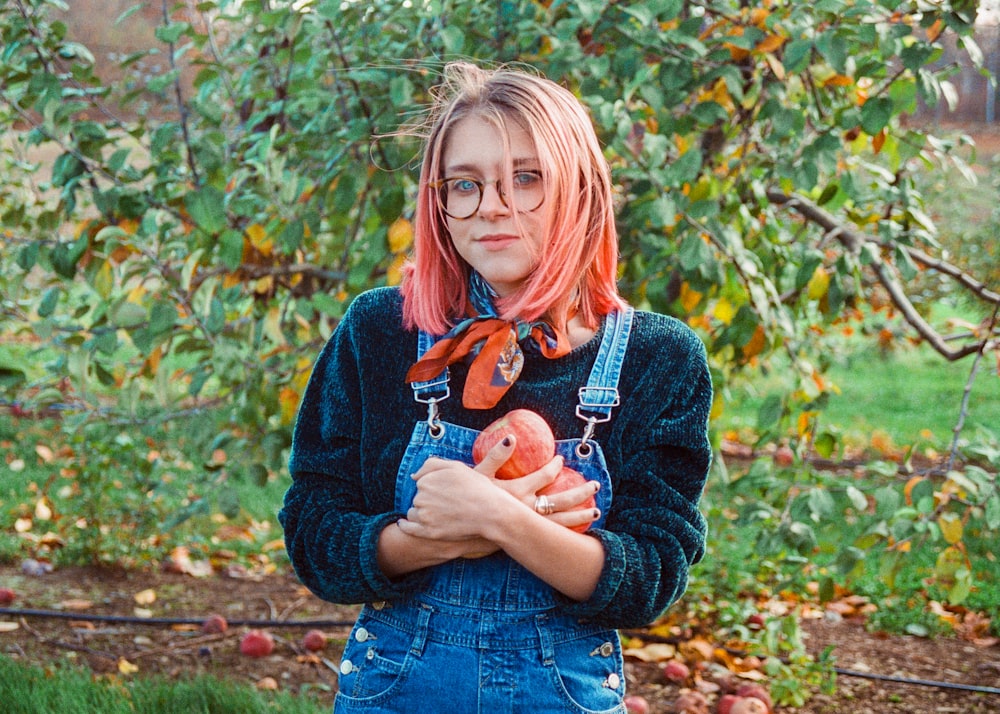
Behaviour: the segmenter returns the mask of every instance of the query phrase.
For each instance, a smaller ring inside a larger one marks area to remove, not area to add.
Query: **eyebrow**
[[[463,174],[481,174],[481,167],[475,164],[462,163],[464,164],[449,165],[445,167],[448,175]],[[537,158],[532,157],[528,158],[516,158],[512,160],[512,165],[514,170],[522,169],[526,167],[539,168],[540,162]]]

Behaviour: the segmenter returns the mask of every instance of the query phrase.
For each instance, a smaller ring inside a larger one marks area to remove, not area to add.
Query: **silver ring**
[[[540,495],[536,497],[534,505],[534,510],[540,514],[545,516],[550,515],[556,511],[555,504],[545,495]]]

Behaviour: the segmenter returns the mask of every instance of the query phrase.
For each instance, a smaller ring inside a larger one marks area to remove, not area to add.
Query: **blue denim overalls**
[[[429,584],[421,591],[401,601],[365,604],[344,648],[334,714],[389,712],[449,712],[457,714],[625,713],[622,652],[617,632],[557,613],[555,591],[502,552],[481,558],[454,560],[432,568]],[[630,332],[633,310],[608,315],[605,332],[587,386],[580,389],[576,414],[586,422],[582,438],[557,441],[557,449],[568,465],[602,484],[596,498],[602,516],[594,525],[601,526],[611,504],[612,490],[602,450],[591,438],[596,423],[609,420],[618,400],[617,383]],[[397,475],[395,508],[405,513],[417,491],[411,476],[431,454],[472,464],[471,447],[479,431],[438,420],[436,403],[448,397],[447,368],[437,379],[413,385],[416,400],[429,404],[428,421],[417,423]],[[434,343],[434,337],[420,333],[418,358]]]

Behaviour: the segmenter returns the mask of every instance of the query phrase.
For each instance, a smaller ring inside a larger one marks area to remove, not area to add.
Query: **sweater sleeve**
[[[612,474],[615,492],[604,530],[590,531],[605,546],[605,564],[596,591],[586,602],[565,602],[565,613],[615,628],[640,627],[653,621],[686,591],[690,566],[704,556],[707,524],[698,507],[712,457],[707,428],[712,398],[712,387],[704,347],[691,331],[676,322],[670,330],[672,339],[640,357],[648,365],[629,396],[632,406],[615,427],[621,438],[620,471]]]
[[[362,482],[361,432],[363,428],[361,375],[359,345],[371,331],[364,318],[372,312],[371,301],[361,298],[354,301],[316,361],[296,419],[289,465],[292,482],[278,516],[284,531],[286,550],[298,577],[310,590],[323,599],[344,604],[395,599],[419,586],[427,573],[420,572],[392,581],[377,566],[377,542],[382,529],[404,515],[391,510],[391,494],[372,493],[372,486]]]

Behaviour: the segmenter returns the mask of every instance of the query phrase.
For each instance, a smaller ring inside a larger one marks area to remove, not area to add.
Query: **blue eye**
[[[516,188],[528,188],[536,186],[537,184],[541,182],[541,176],[539,172],[535,171],[517,171],[513,177],[513,186]]]
[[[463,178],[457,178],[459,179],[454,179],[449,182],[449,190],[459,193],[474,193],[478,191],[478,185],[474,180]]]

